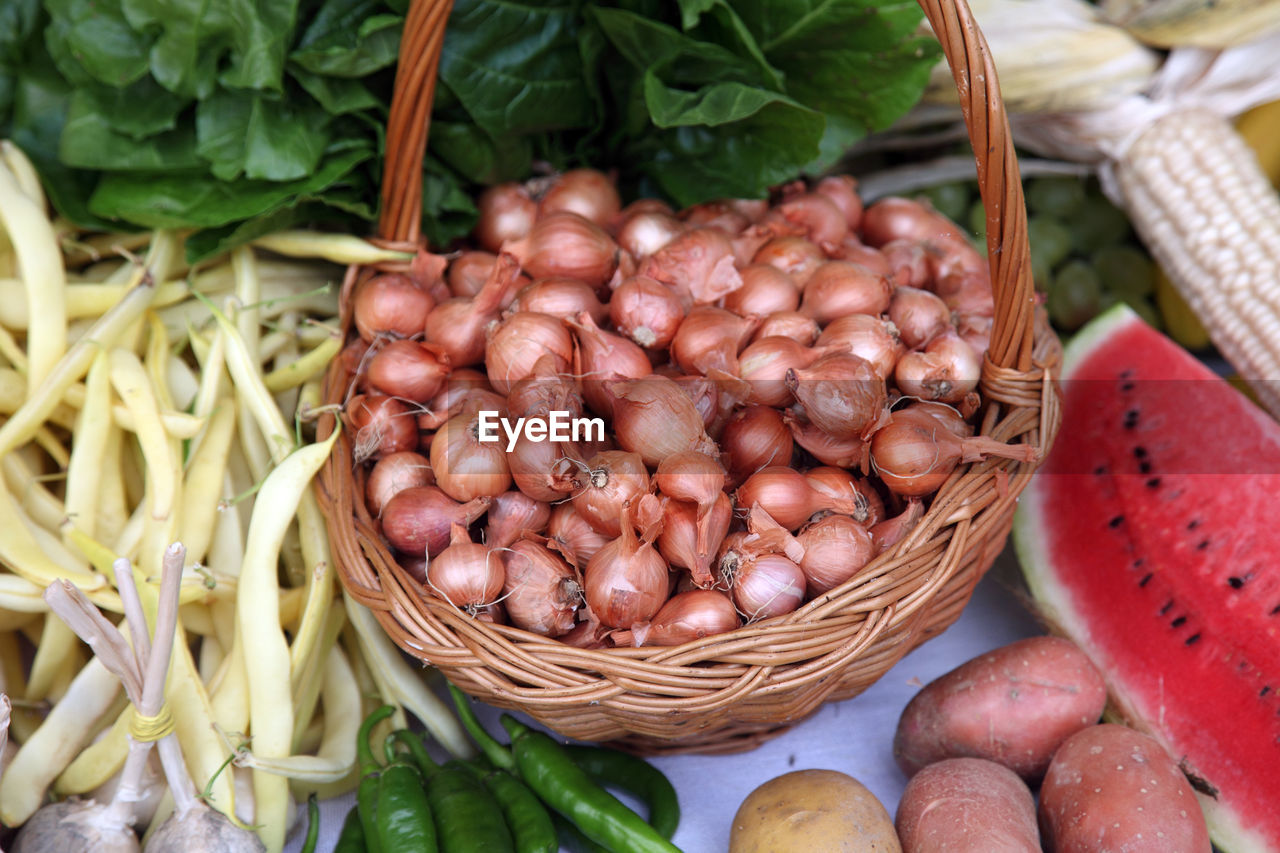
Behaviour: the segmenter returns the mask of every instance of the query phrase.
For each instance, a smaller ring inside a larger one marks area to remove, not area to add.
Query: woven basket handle
[[[988,358],[997,366],[1022,371],[1030,370],[1034,321],[1034,292],[1031,272],[1025,206],[1015,151],[990,51],[965,0],[918,0],[942,46],[951,67],[976,160],[979,188],[986,212],[986,232],[996,310]],[[453,0],[413,0],[406,18],[399,56],[398,74],[387,127],[386,156],[378,233],[387,240],[417,242],[420,234],[422,178],[421,173],[444,33]]]
[[[997,366],[1027,372],[1032,366],[1035,295],[1030,262],[1026,211],[1018,164],[991,52],[965,0],[918,0],[939,40],[951,68],[976,162],[979,188],[986,214],[986,235],[995,305],[994,321],[987,358]]]
[[[397,75],[386,129],[385,162],[381,191],[381,209],[378,226],[379,236],[392,241],[417,243],[420,235],[422,204],[422,169],[446,22],[452,7],[452,0],[412,0],[404,24],[398,59]]]

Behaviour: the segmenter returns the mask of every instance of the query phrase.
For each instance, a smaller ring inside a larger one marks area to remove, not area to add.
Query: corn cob
[[[1280,201],[1253,154],[1226,119],[1202,109],[1172,111],[1154,122],[1113,165],[1115,185],[1137,231],[1176,287],[1204,322],[1215,345],[1251,385],[1264,407],[1280,418],[1280,257]]]

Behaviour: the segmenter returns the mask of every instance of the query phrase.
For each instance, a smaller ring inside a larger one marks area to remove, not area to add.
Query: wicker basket
[[[519,710],[569,737],[614,743],[641,753],[726,752],[748,749],[808,716],[823,702],[856,696],[909,651],[953,623],[1006,540],[1016,500],[1036,465],[997,460],[959,467],[938,493],[922,523],[898,546],[882,554],[854,579],[787,615],[674,648],[582,650],[519,629],[479,622],[420,590],[399,566],[378,535],[363,502],[363,472],[353,463],[351,443],[344,434],[317,482],[342,583],[353,598],[370,609],[400,648],[438,669],[461,688],[493,706]],[[1059,344],[1035,307],[1019,172],[991,57],[964,0],[920,0],[952,66],[975,156],[984,206],[997,315],[980,387],[985,405],[980,430],[995,439],[1030,443],[1046,454],[1059,423],[1058,401],[1049,377],[1059,358]],[[421,165],[449,0],[418,0],[408,13],[389,125],[380,233],[388,245],[419,249]],[[327,402],[341,402],[352,378],[336,360],[326,379]],[[349,292],[372,269],[352,269],[344,286],[343,323],[350,332]],[[321,436],[333,428],[331,419],[321,424]]]

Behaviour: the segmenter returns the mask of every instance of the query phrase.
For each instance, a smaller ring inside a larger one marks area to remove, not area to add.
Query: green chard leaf
[[[72,83],[80,85],[95,81],[112,86],[125,86],[142,78],[148,71],[147,54],[151,41],[127,20],[121,0],[45,0],[44,5],[50,16],[50,23],[45,32],[46,45],[60,72]]]
[[[195,136],[187,126],[138,140],[115,130],[109,117],[100,110],[92,97],[84,90],[75,90],[70,97],[65,125],[62,130],[58,151],[60,160],[66,165],[76,168],[121,171],[185,170],[198,168],[202,163],[196,153]]]
[[[385,5],[379,0],[350,0],[325,7],[304,34],[298,46],[290,55],[290,61],[313,74],[350,78],[359,78],[394,64],[397,58],[403,19],[400,15],[375,13]]]
[[[439,75],[459,100],[472,120],[496,140],[500,136],[589,127],[596,121],[594,104],[583,82],[584,73],[578,39],[580,20],[576,2],[541,2],[532,0],[495,3],[484,0],[457,0],[448,23]]]
[[[242,175],[252,180],[287,181],[303,178],[316,168],[328,142],[327,128],[329,116],[320,105],[306,97],[279,98],[221,90],[199,104],[196,118],[197,152],[210,163],[214,176],[227,182]]]

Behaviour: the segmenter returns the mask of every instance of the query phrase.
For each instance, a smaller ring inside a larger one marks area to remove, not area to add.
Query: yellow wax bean
[[[60,795],[87,794],[102,785],[123,766],[128,750],[128,728],[134,717],[134,710],[131,704],[127,704],[118,714],[107,733],[80,752],[53,783],[54,790]]]
[[[30,318],[27,339],[27,359],[28,397],[33,396],[66,353],[68,337],[64,299],[66,282],[56,235],[38,202],[22,191],[18,181],[7,166],[0,166],[0,223],[6,231],[17,258],[25,293],[25,300]]]
[[[140,446],[151,478],[149,488],[151,503],[148,514],[158,520],[167,518],[174,509],[177,462],[172,456],[168,437],[161,422],[154,389],[140,360],[131,352],[117,348],[110,351],[110,373],[112,384],[135,418]]]
[[[48,786],[83,748],[95,730],[95,724],[112,705],[120,689],[119,681],[95,657],[81,670],[60,702],[54,705],[39,728],[23,743],[0,777],[0,820],[11,827],[25,822],[42,803]]]
[[[218,518],[218,507],[236,423],[236,408],[232,397],[222,399],[213,411],[199,443],[188,461],[182,492],[183,498],[178,540],[186,544],[188,561],[193,563],[202,562],[206,557]]]
[[[97,513],[95,508],[103,498],[98,491],[104,475],[103,462],[107,455],[107,447],[112,423],[107,416],[111,403],[110,364],[105,352],[98,354],[88,372],[85,384],[85,399],[76,423],[75,438],[67,470],[66,493],[66,515],[89,537],[97,536]]]
[[[60,618],[45,618],[39,642],[36,647],[26,691],[24,698],[30,701],[37,701],[47,698],[50,690],[64,666],[71,662],[71,653],[79,642],[73,631]]]
[[[255,239],[251,244],[286,256],[302,258],[319,258],[343,265],[358,264],[370,264],[388,261],[412,260],[413,254],[383,249],[352,235],[296,231],[281,231]]]

